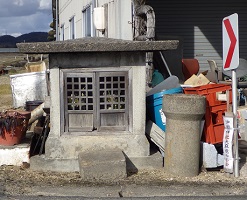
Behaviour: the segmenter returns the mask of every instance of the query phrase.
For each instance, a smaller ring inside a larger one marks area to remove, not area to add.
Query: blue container
[[[183,93],[183,88],[181,87],[171,89],[162,91],[163,92],[156,93],[152,95],[146,97],[147,109],[147,119],[149,119],[152,121],[164,131],[166,130],[166,118],[162,110],[163,95],[168,94]]]

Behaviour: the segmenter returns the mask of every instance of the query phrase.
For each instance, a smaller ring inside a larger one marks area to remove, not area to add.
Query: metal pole
[[[161,55],[162,60],[164,63],[167,70],[169,74],[169,76],[173,76],[172,75],[170,71],[166,61],[161,51],[159,51],[160,57]]]
[[[56,0],[56,41],[59,41],[58,35],[59,37],[58,30],[59,32],[58,21],[58,0]]]
[[[237,82],[236,73],[236,69],[233,69],[232,72],[232,101],[234,121],[234,130],[233,143],[234,161],[233,165],[234,169],[234,177],[239,177],[239,160],[238,143],[238,131],[237,114]]]

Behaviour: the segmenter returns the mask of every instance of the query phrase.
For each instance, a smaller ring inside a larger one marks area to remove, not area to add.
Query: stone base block
[[[224,156],[218,153],[214,145],[202,142],[201,145],[201,154],[200,158],[203,166],[205,168],[216,168],[220,166],[223,166],[224,162]]]
[[[152,154],[152,155],[144,157],[132,157],[130,158],[126,157],[127,172],[131,172],[135,173],[139,171],[137,170],[150,170],[159,169],[163,168],[163,164],[164,160],[160,152],[156,152]]]
[[[99,180],[118,180],[126,177],[127,176],[126,165],[125,157],[123,153],[120,149],[104,149],[100,150],[87,152],[80,152],[78,157],[80,173],[81,177],[85,180],[90,180],[94,179]]]
[[[126,173],[136,173],[140,170],[146,170],[161,169],[163,166],[163,157],[159,151],[154,151],[150,156],[138,157],[127,157],[122,151],[118,149],[117,153],[115,149],[113,150],[104,150],[105,154],[101,151],[93,152],[85,152],[79,154],[79,159],[54,159],[48,158],[44,155],[37,155],[30,158],[30,167],[32,170],[43,171],[66,172],[80,172],[84,177],[84,179],[89,179],[89,173],[95,174],[96,173],[110,172],[110,177],[114,180],[116,176],[121,177],[126,177]],[[118,175],[113,176],[113,172]]]
[[[79,171],[78,160],[76,159],[48,159],[44,156],[46,155],[37,155],[30,158],[30,167],[32,170],[43,171],[47,171],[66,172],[77,172]]]

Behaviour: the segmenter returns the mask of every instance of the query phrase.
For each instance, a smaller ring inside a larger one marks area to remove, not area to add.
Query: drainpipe
[[[92,3],[92,20],[93,18],[92,22],[94,21],[93,16],[94,8],[98,7],[98,1],[97,0],[93,0]],[[96,30],[94,24],[93,26],[93,22],[92,24],[93,30],[93,35],[91,36],[95,37],[96,35]]]
[[[93,2],[96,8],[97,6],[98,8],[98,0],[93,0]]]

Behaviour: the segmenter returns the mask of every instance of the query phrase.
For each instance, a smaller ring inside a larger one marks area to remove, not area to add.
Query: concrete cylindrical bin
[[[201,120],[205,113],[206,107],[206,100],[204,96],[197,95],[177,94],[170,95],[164,95],[163,100],[163,111],[166,117],[166,130],[165,147],[164,166],[166,171],[174,175],[189,177],[193,176],[197,176],[199,173],[200,140]]]

